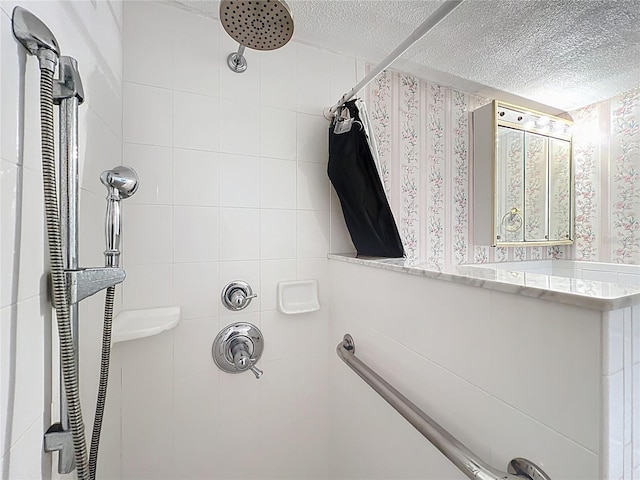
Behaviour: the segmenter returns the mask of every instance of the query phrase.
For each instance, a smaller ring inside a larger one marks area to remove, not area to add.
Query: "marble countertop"
[[[353,255],[329,254],[329,259],[357,264],[420,276],[521,295],[603,311],[619,309],[640,303],[640,287],[626,285],[524,272],[515,272],[491,268],[483,268],[481,264],[474,265],[444,266],[426,263],[410,264],[403,259],[373,258],[357,258]]]

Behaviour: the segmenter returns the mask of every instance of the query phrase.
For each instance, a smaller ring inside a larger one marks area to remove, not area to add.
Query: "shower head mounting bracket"
[[[243,73],[247,68],[247,63],[246,59],[243,54],[245,48],[243,45],[239,45],[239,48],[237,52],[234,52],[228,55],[227,60],[227,64],[232,71],[236,73]]]

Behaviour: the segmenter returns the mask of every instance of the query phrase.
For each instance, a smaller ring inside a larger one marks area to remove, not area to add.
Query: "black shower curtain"
[[[365,131],[360,119],[359,113],[354,100],[345,103],[344,108],[348,109],[348,115],[341,115],[339,110],[329,129],[329,152],[328,175],[339,197],[346,224],[358,256],[383,257],[395,258],[404,257],[404,250],[396,224],[385,194],[367,139]]]

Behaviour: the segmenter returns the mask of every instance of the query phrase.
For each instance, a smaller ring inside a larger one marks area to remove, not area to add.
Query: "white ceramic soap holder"
[[[318,284],[316,280],[303,280],[299,281],[293,281],[279,282],[277,286],[277,296],[278,310],[285,314],[299,314],[311,312],[319,310],[320,306],[318,299]]]

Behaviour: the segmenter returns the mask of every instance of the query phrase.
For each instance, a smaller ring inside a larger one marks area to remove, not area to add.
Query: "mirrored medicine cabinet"
[[[501,102],[494,101],[473,112],[474,243],[481,245],[508,246],[567,245],[573,242],[573,176],[571,153],[571,121]]]

